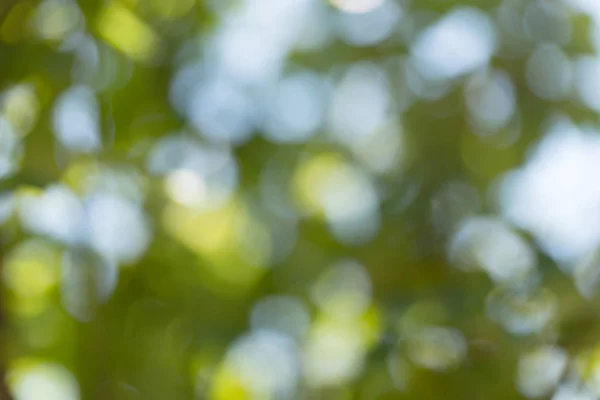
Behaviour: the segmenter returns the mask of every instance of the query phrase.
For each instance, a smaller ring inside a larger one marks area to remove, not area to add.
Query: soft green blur
[[[600,8],[580,0],[111,0],[0,0],[0,234],[3,256],[1,275],[0,366],[14,400],[252,399],[263,400],[521,399],[586,400],[600,397],[600,323],[596,285],[600,279],[597,248],[600,243],[600,151],[596,151],[600,105],[600,63],[597,58]],[[544,137],[559,138],[547,157],[533,151]]]

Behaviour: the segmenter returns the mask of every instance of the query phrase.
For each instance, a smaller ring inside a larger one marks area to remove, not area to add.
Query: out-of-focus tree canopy
[[[600,279],[600,125],[600,2],[587,0],[0,0],[0,236],[2,246],[0,344],[0,370],[14,400],[137,399],[279,400],[512,399],[594,400],[600,396],[600,320],[597,286]]]

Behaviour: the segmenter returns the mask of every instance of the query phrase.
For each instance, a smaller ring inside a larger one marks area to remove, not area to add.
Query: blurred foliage
[[[598,165],[586,158],[584,179],[576,167],[525,180],[539,142],[554,129],[577,129],[597,137],[600,102],[600,62],[596,59],[599,9],[581,0],[382,0],[0,0],[0,213],[4,259],[2,270],[2,365],[14,399],[212,399],[487,399],[552,398],[556,400],[596,399],[600,396],[599,319],[595,287],[600,276],[596,250],[600,235],[577,236],[577,227],[594,223],[599,202],[566,200],[559,182],[579,181],[584,187],[595,186]],[[502,193],[510,191],[505,179],[519,173],[534,198],[537,181],[556,186],[535,198],[548,199],[548,209],[532,200],[524,216],[515,217]],[[521,222],[556,211],[573,224]],[[584,139],[581,154],[596,146],[594,139]],[[566,201],[579,211],[560,213]]]

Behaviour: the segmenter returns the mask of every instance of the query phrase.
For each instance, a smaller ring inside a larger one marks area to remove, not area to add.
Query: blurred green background
[[[596,290],[600,275],[600,119],[600,2],[589,0],[71,0],[0,0],[0,236],[2,246],[0,344],[1,398],[22,400],[135,399],[285,400],[512,399],[594,400],[600,396],[600,305]]]

